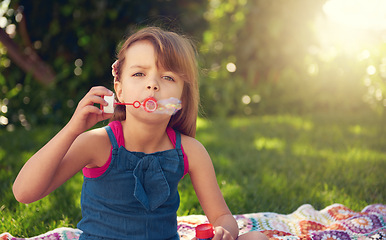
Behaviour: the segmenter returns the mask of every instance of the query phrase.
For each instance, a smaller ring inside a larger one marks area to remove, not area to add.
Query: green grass
[[[309,203],[317,209],[321,209],[333,203],[341,203],[356,211],[362,210],[366,205],[374,203],[385,203],[385,195],[386,183],[384,175],[386,167],[386,131],[384,119],[369,114],[359,115],[334,115],[329,114],[314,116],[295,116],[289,115],[261,116],[249,118],[233,118],[225,120],[199,120],[197,137],[206,147],[211,156],[215,166],[220,187],[233,214],[268,211],[282,213],[290,213],[302,204]],[[15,201],[11,191],[12,183],[23,163],[51,137],[58,131],[60,127],[39,127],[30,131],[19,129],[11,133],[0,130],[0,232],[8,231],[15,235],[24,237],[37,235],[61,226],[75,227],[81,217],[79,204],[82,176],[78,174],[64,185],[44,199],[32,204],[24,205]],[[181,205],[177,215],[203,214],[190,183],[190,179],[187,175],[180,183]]]

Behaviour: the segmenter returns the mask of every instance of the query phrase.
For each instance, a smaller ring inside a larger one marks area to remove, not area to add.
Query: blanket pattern
[[[241,234],[251,231],[260,231],[270,238],[270,240],[369,240],[386,240],[386,205],[378,204],[369,205],[360,212],[353,211],[341,204],[333,204],[320,211],[315,210],[311,205],[306,204],[299,207],[294,213],[286,215],[268,212],[234,215],[239,227]],[[64,228],[59,228],[38,236],[30,238],[17,238],[8,233],[4,233],[0,235],[0,240],[78,240],[81,233],[80,229]],[[194,228],[199,224],[208,222],[207,218],[203,215],[191,215],[178,217],[178,229],[181,239],[192,239],[194,236]]]

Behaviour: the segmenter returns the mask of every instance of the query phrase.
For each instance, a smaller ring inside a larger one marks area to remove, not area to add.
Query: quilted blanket
[[[286,215],[282,214],[267,212],[234,215],[239,227],[241,234],[251,231],[260,231],[273,240],[279,240],[283,239],[292,240],[348,240],[352,239],[357,240],[382,240],[386,239],[386,205],[378,204],[369,205],[360,212],[355,212],[340,204],[333,204],[320,211],[315,210],[311,205],[306,204],[299,207],[296,211],[291,214]],[[0,235],[0,240],[77,240],[82,232],[78,229],[66,228],[59,228],[41,235],[30,238],[17,238],[8,233],[4,233]],[[191,215],[178,217],[178,231],[182,239],[190,239],[194,237],[194,229],[196,225],[207,222],[207,218],[202,215]]]

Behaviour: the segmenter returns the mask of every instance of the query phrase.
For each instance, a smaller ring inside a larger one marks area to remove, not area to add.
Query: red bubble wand
[[[113,113],[114,111],[114,105],[130,105],[134,107],[134,108],[138,108],[142,107],[146,112],[152,113],[167,114],[172,115],[176,113],[177,111],[181,109],[181,101],[175,98],[171,98],[158,101],[154,98],[150,97],[146,99],[141,103],[140,101],[135,101],[132,103],[125,103],[115,102],[114,94],[111,96],[104,96],[105,101],[107,101],[109,105],[105,106],[101,106],[101,110],[102,110],[106,113]]]

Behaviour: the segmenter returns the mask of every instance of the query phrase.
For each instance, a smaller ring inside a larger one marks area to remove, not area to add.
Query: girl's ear
[[[114,88],[116,95],[117,98],[119,102],[123,102],[122,95],[122,85],[120,81],[114,81]]]

